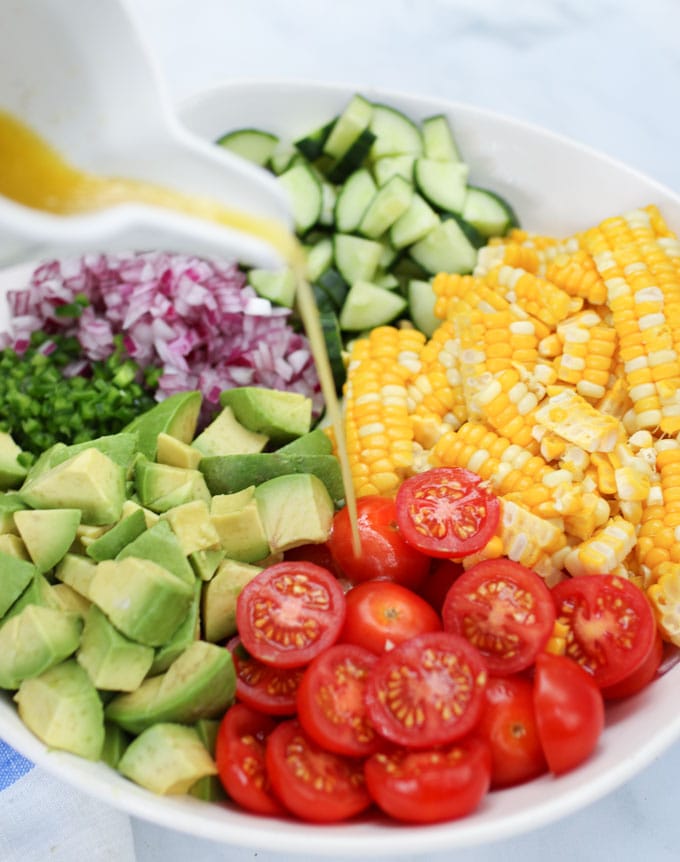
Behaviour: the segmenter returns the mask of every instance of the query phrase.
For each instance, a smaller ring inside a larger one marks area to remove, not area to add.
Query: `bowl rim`
[[[77,788],[121,810],[164,827],[225,844],[319,856],[334,856],[363,853],[381,856],[442,851],[496,843],[552,823],[583,808],[610,793],[642,770],[680,737],[680,713],[659,724],[658,729],[626,757],[609,764],[605,771],[598,773],[597,766],[608,752],[606,732],[584,780],[579,769],[558,778],[564,790],[554,797],[548,790],[557,780],[546,775],[529,784],[547,790],[539,804],[512,810],[489,823],[483,818],[490,805],[483,803],[478,813],[459,820],[431,826],[404,826],[375,818],[322,826],[300,822],[259,817],[231,809],[226,820],[214,803],[207,811],[203,802],[185,797],[175,798],[159,797],[130,782],[102,763],[92,763],[65,752],[49,751],[19,720],[6,692],[0,695],[0,736],[39,766]],[[378,87],[358,87],[353,83],[315,82],[299,79],[230,78],[192,94],[181,101],[177,110],[180,118],[201,102],[222,97],[238,89],[271,93],[271,89],[314,90],[337,98],[359,91],[374,99],[419,102],[425,112],[433,108],[500,123],[575,151],[599,164],[607,163],[617,171],[637,179],[665,201],[672,201],[680,213],[680,195],[638,170],[591,147],[533,123],[459,101]],[[613,707],[607,723],[618,723],[650,696],[647,689],[639,695]],[[652,689],[672,689],[680,673],[675,667],[653,684]],[[491,793],[498,799],[507,799],[529,785]]]

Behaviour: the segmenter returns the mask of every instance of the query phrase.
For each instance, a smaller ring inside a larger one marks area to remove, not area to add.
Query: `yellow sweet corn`
[[[556,379],[573,385],[577,393],[592,402],[596,402],[605,396],[615,363],[616,333],[611,327],[603,324],[601,317],[595,311],[586,311],[565,320],[557,326],[557,334],[562,343],[562,349],[555,359]]]
[[[617,516],[610,519],[606,525],[595,533],[591,538],[578,545],[567,554],[564,561],[567,570],[573,577],[588,574],[609,573],[624,561],[635,545],[636,539],[635,527],[622,517]]]
[[[598,272],[591,254],[584,249],[579,249],[572,253],[560,253],[549,261],[545,269],[545,278],[571,296],[579,297],[596,306],[606,303],[607,294],[606,287],[602,278]]]
[[[680,647],[680,563],[666,563],[661,567],[661,571],[658,581],[647,588],[646,593],[654,611],[660,633],[665,640]]]
[[[509,303],[518,305],[531,317],[540,321],[550,329],[554,329],[559,322],[569,315],[579,310],[583,301],[577,297],[571,297],[566,292],[549,281],[525,270],[507,265],[503,265],[489,271],[485,277],[488,284],[495,286]]]
[[[600,412],[575,391],[562,387],[555,392],[549,395],[540,405],[535,414],[536,423],[590,453],[612,451],[618,442],[624,435],[620,422],[614,417]]]

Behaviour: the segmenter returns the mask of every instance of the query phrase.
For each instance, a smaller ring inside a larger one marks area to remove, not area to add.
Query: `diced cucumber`
[[[398,278],[389,272],[376,273],[373,279],[373,283],[380,287],[390,290],[399,289],[401,284]]]
[[[232,131],[221,136],[216,142],[220,146],[262,167],[268,164],[279,142],[279,138],[272,133],[252,128],[245,128]]]
[[[439,223],[439,216],[419,194],[414,193],[410,206],[390,228],[389,238],[393,248],[400,249],[419,241]]]
[[[359,227],[359,232],[370,239],[376,239],[388,230],[392,225],[408,208],[411,202],[413,194],[413,185],[401,176],[395,174],[385,185],[380,187],[369,204],[361,220]]]
[[[304,163],[304,157],[293,147],[289,147],[285,146],[278,149],[271,155],[268,166],[273,173],[278,176],[296,164]]]
[[[324,151],[325,144],[335,124],[336,120],[335,117],[333,120],[295,142],[295,147],[308,161],[313,162],[320,158]]]
[[[335,234],[334,239],[334,258],[337,269],[348,284],[352,284],[359,280],[370,281],[377,269],[383,253],[383,244],[372,240],[347,234]]]
[[[373,105],[358,93],[351,100],[334,125],[324,144],[323,151],[334,158],[338,159],[346,153],[365,129],[369,126],[373,112]]]
[[[375,139],[374,135],[369,129],[365,129],[354,142],[345,153],[329,166],[327,173],[328,178],[331,182],[338,183],[342,183],[356,170],[361,167],[370,151],[372,145]]]
[[[326,311],[319,315],[321,327],[323,333],[329,361],[335,385],[337,391],[340,392],[345,381],[346,375],[346,369],[343,357],[343,341],[337,315],[335,313]]]
[[[322,212],[323,196],[321,183],[311,168],[306,164],[297,164],[287,170],[279,176],[278,180],[289,196],[296,230],[299,234],[304,234],[319,221]]]
[[[312,282],[316,281],[331,265],[333,260],[333,244],[330,237],[324,237],[316,242],[312,245],[306,246],[304,250],[306,259],[306,272],[308,280]]]
[[[444,162],[426,158],[418,158],[414,166],[414,176],[416,185],[420,193],[430,204],[439,209],[447,212],[460,213],[463,208],[466,196],[469,169],[467,165],[461,162]]]
[[[314,297],[317,309],[321,312],[326,312],[326,311],[335,313],[338,309],[331,299],[327,292],[317,284],[312,284],[311,287]]]
[[[369,170],[365,168],[361,168],[350,175],[338,194],[334,213],[336,230],[341,233],[352,233],[357,229],[365,211],[377,190],[376,185]]]
[[[486,238],[493,236],[502,236],[513,227],[518,226],[518,220],[511,206],[501,196],[489,190],[474,186],[468,186],[462,211],[463,218],[472,225]]]
[[[335,221],[334,216],[334,212],[337,196],[336,189],[332,183],[325,181],[321,181],[322,199],[322,206],[319,218],[319,224],[328,227],[334,226]]]
[[[378,265],[378,269],[384,271],[390,270],[394,265],[398,259],[400,254],[398,250],[394,248],[391,244],[386,242],[387,243],[383,243],[383,250]]]
[[[276,304],[291,308],[294,303],[296,292],[296,284],[293,272],[288,268],[272,270],[254,268],[248,272],[248,281],[258,294]]]
[[[407,292],[410,316],[415,326],[429,338],[442,322],[434,313],[436,296],[432,288],[431,281],[413,279],[408,282]]]
[[[385,289],[367,281],[357,280],[351,287],[339,316],[339,325],[342,330],[357,331],[374,328],[389,323],[402,313],[407,307],[407,301],[403,296],[390,290]]]
[[[373,171],[377,185],[383,185],[395,175],[401,176],[408,181],[413,182],[413,169],[416,156],[407,154],[408,155],[388,156],[382,157],[375,162],[373,166]]]
[[[450,214],[445,214],[442,218],[450,218],[456,221],[456,222],[472,245],[477,249],[481,248],[487,244],[487,240],[472,224],[456,213],[452,213]]]
[[[371,157],[374,162],[382,157],[409,154],[419,156],[422,152],[422,138],[418,126],[401,112],[389,106],[382,104],[374,104],[369,128],[375,134],[376,139],[371,149]]]
[[[324,272],[318,279],[316,283],[319,288],[328,296],[332,305],[333,309],[339,311],[345,300],[350,287],[337,270],[331,267]]]
[[[421,128],[423,139],[423,152],[426,157],[434,160],[460,162],[462,159],[448,120],[445,115],[439,114],[424,119],[421,124]]]
[[[434,275],[440,272],[457,273],[468,273],[472,271],[476,262],[477,252],[455,219],[445,219],[421,240],[410,248],[410,256],[430,274]]]

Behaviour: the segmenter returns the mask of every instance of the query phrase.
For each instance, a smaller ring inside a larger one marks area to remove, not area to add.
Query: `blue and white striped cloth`
[[[78,862],[86,859],[92,862],[135,862],[135,852],[130,817],[62,783],[18,753],[0,739],[0,862]]]

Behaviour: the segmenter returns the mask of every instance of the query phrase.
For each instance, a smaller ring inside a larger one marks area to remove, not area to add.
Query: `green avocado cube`
[[[85,669],[96,688],[101,690],[132,691],[139,687],[149,671],[154,660],[154,648],[133,642],[115,628],[97,606],[93,605],[88,610],[76,658],[79,664]]]
[[[35,565],[29,562],[0,551],[0,618],[2,618],[31,582],[37,573]]]
[[[40,571],[44,573],[56,566],[72,545],[81,519],[81,509],[68,508],[70,509],[28,509],[16,512],[14,518],[20,536],[32,560]]]

